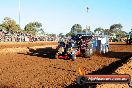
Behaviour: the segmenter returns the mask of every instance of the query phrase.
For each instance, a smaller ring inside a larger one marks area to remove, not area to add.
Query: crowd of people
[[[42,41],[58,41],[59,39],[59,37],[57,36],[51,36],[47,35],[39,36],[33,36],[32,34],[24,32],[11,32],[3,30],[0,30],[0,42],[29,42]]]
[[[2,30],[0,30],[0,42],[28,42],[43,41],[58,41],[62,38],[58,36],[53,36],[46,34],[48,35],[42,35],[44,36],[40,35],[42,36],[37,35],[39,36],[33,36],[32,34],[28,33],[21,31],[23,32],[18,31],[20,32],[13,32]],[[125,42],[126,41],[126,37],[124,38],[122,38],[119,40],[115,38],[110,37],[109,40],[109,42],[119,42],[117,41]]]

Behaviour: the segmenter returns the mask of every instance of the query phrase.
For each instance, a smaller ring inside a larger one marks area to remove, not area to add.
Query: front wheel
[[[76,54],[72,54],[72,60],[75,61],[76,59]]]
[[[73,51],[71,55],[72,57],[73,62],[75,59],[76,61],[76,51]]]

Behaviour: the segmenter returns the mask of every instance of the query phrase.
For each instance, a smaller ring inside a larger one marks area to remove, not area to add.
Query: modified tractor
[[[76,56],[80,55],[80,53],[79,48],[77,43],[79,42],[77,42],[78,38],[77,36],[75,37],[76,36],[69,38],[71,39],[66,38],[68,39],[62,39],[58,42],[59,44],[57,48],[58,52],[56,54],[56,58],[59,59],[57,58],[62,59],[60,58],[66,59],[70,59],[75,60],[76,58]]]
[[[69,38],[61,39],[62,40],[58,42],[59,44],[57,48],[58,52],[57,54],[56,52],[56,58],[70,59],[75,60],[76,58],[76,56],[82,56],[88,58],[86,57],[91,57],[95,52],[99,52],[104,54],[108,53],[109,46],[108,41],[108,36],[103,36],[105,35],[99,36],[94,36],[90,34],[86,33],[79,33],[75,35],[68,39]]]

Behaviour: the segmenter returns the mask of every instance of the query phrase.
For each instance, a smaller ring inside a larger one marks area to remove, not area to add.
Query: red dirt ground
[[[119,74],[128,74],[132,77],[132,57],[131,60],[130,60],[125,64],[117,69],[115,72]],[[123,84],[105,84],[97,85],[97,88],[132,88],[132,84],[130,87],[127,83]],[[132,80],[131,78],[131,83],[132,81]]]
[[[27,55],[26,52],[28,51],[27,47],[38,48],[46,46],[45,47],[51,46],[49,47],[56,47],[54,46],[58,43],[52,42],[45,42],[47,43],[42,42],[39,42],[35,43],[7,43],[0,44],[0,88],[46,88],[62,88],[66,87],[69,88],[74,82],[75,84],[76,79],[79,75],[78,67],[85,67],[87,75],[88,74],[94,72],[92,71],[97,71],[97,70],[110,65],[110,64],[119,60],[122,58],[127,58],[132,56],[132,45],[125,45],[121,44],[115,45],[110,45],[110,52],[108,55],[104,55],[106,56],[96,54],[94,55],[90,58],[86,58],[78,57],[76,61],[59,59],[50,59],[43,56],[37,56]]]

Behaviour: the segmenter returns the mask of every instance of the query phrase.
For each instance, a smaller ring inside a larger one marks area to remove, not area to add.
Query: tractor
[[[77,40],[76,42],[77,36],[76,38],[74,37],[70,38],[72,39],[60,39],[62,40],[58,42],[59,44],[57,47],[58,52],[56,54],[56,58],[59,59],[70,59],[75,60],[76,59],[76,55],[77,57],[80,53],[79,49],[78,51]]]
[[[102,35],[104,34],[96,36],[88,34],[84,35],[85,34],[82,35],[81,33],[81,43],[80,52],[82,56],[82,53],[84,57],[88,57],[92,56],[95,52],[99,52],[100,54],[104,54],[108,53],[109,47],[109,42],[108,44],[109,40],[107,35]]]
[[[78,34],[80,37],[80,48],[79,46],[80,51],[80,55],[87,58],[88,57],[92,56],[93,52],[92,41],[93,36],[92,35],[84,34]]]
[[[74,36],[70,36],[72,37],[69,39],[64,39],[58,42],[59,44],[57,48],[58,52],[56,54],[56,58],[60,58],[69,59],[67,58],[74,60],[76,59],[76,56],[82,56],[87,58],[92,56],[94,54],[92,53],[99,52],[104,54],[108,53],[109,46],[108,41],[108,36],[103,36],[105,35],[99,36],[94,36],[90,34],[86,33],[79,33]]]
[[[88,35],[85,33],[78,33],[77,35],[73,36],[72,35],[70,39],[66,39],[65,41],[65,38],[62,42],[62,39],[59,43],[58,48],[57,46],[58,52],[56,55],[56,58],[63,58],[67,59],[68,58],[74,60],[76,59],[76,56],[80,56],[89,57],[91,56],[93,52],[92,51],[92,44],[91,39],[92,41],[92,35]]]

